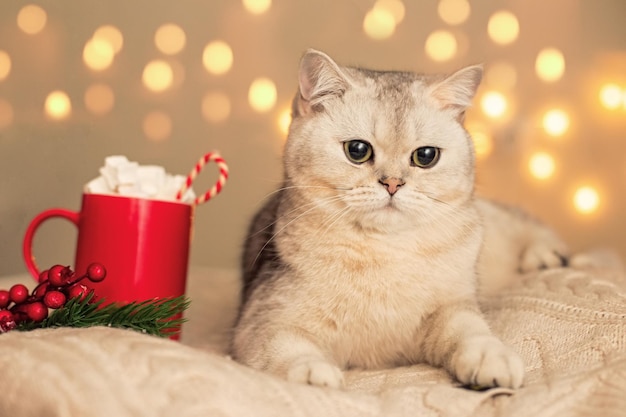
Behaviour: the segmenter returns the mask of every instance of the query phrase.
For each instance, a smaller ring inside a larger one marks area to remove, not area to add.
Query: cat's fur
[[[299,75],[299,93],[293,103],[293,118],[284,154],[285,183],[257,214],[251,226],[243,258],[244,284],[241,307],[231,349],[235,359],[258,369],[270,371],[294,381],[333,387],[342,386],[342,369],[387,367],[422,362],[445,368],[462,383],[517,388],[523,384],[524,366],[519,356],[492,334],[477,305],[477,275],[494,282],[519,270],[561,265],[567,250],[551,231],[522,215],[474,196],[474,160],[472,142],[461,123],[483,75],[481,66],[469,66],[449,76],[426,76],[405,72],[380,72],[339,66],[325,54],[310,49],[302,58]],[[356,138],[372,144],[373,158],[360,164],[349,161],[343,143]],[[431,168],[421,168],[412,163],[412,152],[427,145],[441,149],[439,161]]]

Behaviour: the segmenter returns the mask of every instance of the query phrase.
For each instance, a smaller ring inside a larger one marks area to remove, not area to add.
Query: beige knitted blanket
[[[132,416],[318,416],[322,417],[385,416],[626,416],[626,284],[619,268],[606,266],[549,270],[526,276],[509,289],[483,300],[484,310],[495,332],[519,351],[526,361],[527,376],[524,387],[515,392],[502,389],[477,392],[462,389],[443,371],[423,365],[380,371],[350,371],[347,375],[347,388],[340,391],[293,384],[237,364],[221,353],[130,332],[107,328],[42,330],[25,333],[13,332],[0,336],[0,416],[113,416],[117,417]]]

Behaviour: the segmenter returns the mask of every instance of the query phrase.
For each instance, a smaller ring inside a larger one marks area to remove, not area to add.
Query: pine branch
[[[177,333],[185,319],[181,318],[182,313],[189,307],[190,301],[184,296],[172,298],[149,300],[122,305],[113,304],[103,305],[103,299],[90,303],[93,297],[93,292],[82,300],[75,298],[68,301],[65,306],[56,310],[47,318],[39,323],[26,322],[19,325],[17,329],[25,331],[41,328],[68,327],[79,327],[104,326],[129,329],[163,337],[168,337]]]

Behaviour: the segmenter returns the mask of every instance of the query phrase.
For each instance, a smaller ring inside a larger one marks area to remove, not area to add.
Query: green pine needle
[[[82,300],[78,297],[69,300],[66,305],[56,310],[47,318],[40,323],[26,322],[20,324],[16,329],[26,331],[41,328],[68,327],[79,327],[104,326],[135,330],[140,332],[163,337],[169,337],[178,333],[181,326],[186,320],[181,317],[183,312],[189,307],[190,300],[183,296],[171,298],[149,300],[122,305],[115,304],[103,305],[103,299],[90,303],[93,296],[93,291]]]

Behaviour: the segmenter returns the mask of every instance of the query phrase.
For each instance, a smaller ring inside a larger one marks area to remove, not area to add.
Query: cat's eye
[[[357,164],[361,164],[371,159],[373,155],[373,151],[372,147],[368,142],[361,140],[352,140],[344,142],[344,151],[348,159],[352,162]]]
[[[416,166],[422,168],[430,168],[434,166],[439,160],[441,151],[440,148],[428,146],[418,148],[414,151],[411,157],[411,162]]]

